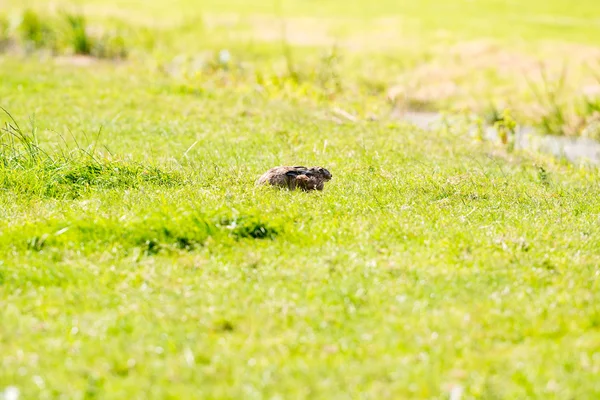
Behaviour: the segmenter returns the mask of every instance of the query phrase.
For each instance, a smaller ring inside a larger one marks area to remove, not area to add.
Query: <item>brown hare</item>
[[[324,183],[332,179],[332,175],[327,169],[320,167],[312,167],[308,168],[303,166],[281,166],[270,169],[258,179],[257,184],[260,185],[269,184],[275,186],[283,187],[292,190],[298,188],[304,191],[317,190],[321,191],[324,187]]]

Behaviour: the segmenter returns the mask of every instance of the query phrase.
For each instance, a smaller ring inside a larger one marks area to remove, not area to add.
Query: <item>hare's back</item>
[[[262,175],[259,179],[257,183],[260,184],[264,184],[268,183],[273,185],[282,184],[286,183],[286,173],[289,172],[289,167],[274,167],[269,170]]]

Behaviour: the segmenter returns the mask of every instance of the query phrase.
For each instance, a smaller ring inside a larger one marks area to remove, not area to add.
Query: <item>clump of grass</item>
[[[127,45],[123,36],[114,30],[99,30],[95,33],[89,28],[86,17],[81,14],[73,14],[65,13],[64,18],[67,26],[65,34],[68,48],[75,54],[82,55],[90,55],[98,58],[117,59],[125,59],[128,55],[128,50]]]
[[[6,19],[0,16],[0,51],[10,45],[21,45],[28,49],[39,50],[49,50],[55,54],[72,54],[111,59],[125,59],[129,54],[129,49],[124,34],[114,29],[91,29],[84,14],[63,13],[59,16],[51,15],[42,15],[30,9],[23,12],[19,23],[15,31],[16,35],[11,32],[10,25]]]
[[[159,186],[169,187],[181,184],[182,180],[179,175],[172,173],[166,173],[155,167],[132,163],[119,162],[104,160],[99,160],[92,157],[84,157],[80,162],[71,162],[59,170],[54,171],[47,183],[44,193],[52,197],[60,197],[68,194],[73,197],[77,197],[90,188],[95,188],[109,190],[113,189],[136,188],[143,184],[151,184]]]
[[[123,220],[112,218],[86,218],[65,223],[64,219],[53,220],[35,223],[22,227],[15,227],[9,236],[21,238],[12,242],[15,247],[25,248],[31,251],[38,252],[51,248],[60,249],[70,249],[75,243],[84,244],[81,248],[91,252],[97,250],[104,251],[108,248],[114,248],[120,252],[130,253],[136,251],[145,256],[153,256],[163,252],[180,251],[193,251],[203,246],[208,238],[224,241],[247,239],[273,239],[282,231],[252,212],[240,215],[234,218],[224,217],[212,217],[204,212],[183,208],[161,212],[151,212],[142,218],[137,217],[132,220]]]
[[[563,135],[569,133],[570,129],[566,111],[565,105],[561,103],[560,99],[563,92],[565,80],[565,74],[562,74],[559,80],[554,85],[550,82],[545,74],[543,74],[542,87],[537,89],[535,85],[531,85],[538,101],[543,110],[538,122],[538,126],[543,132],[548,134]]]
[[[109,31],[104,33],[98,38],[97,38],[91,51],[91,55],[98,58],[111,59],[126,59],[129,55],[129,48],[123,35],[115,31]]]
[[[232,236],[237,239],[251,238],[256,239],[273,239],[280,233],[280,229],[270,225],[262,220],[258,216],[252,215],[242,215],[244,216],[226,217],[220,219],[217,225],[226,229],[229,230]]]
[[[542,133],[553,135],[576,136],[582,135],[594,138],[600,139],[600,132],[598,132],[597,125],[600,120],[600,99],[584,95],[568,100],[566,88],[566,69],[564,69],[558,80],[552,81],[542,69],[542,82],[539,86],[529,82],[531,88],[542,110],[536,118],[536,125]],[[597,82],[600,84],[600,77]]]
[[[198,214],[191,214],[184,212],[180,212],[179,215],[163,215],[155,216],[141,223],[137,223],[128,228],[123,234],[129,241],[128,245],[132,247],[136,247],[141,249],[145,255],[149,256],[157,254],[162,251],[167,251],[173,249],[192,251],[202,245],[209,237],[214,236],[218,233],[218,229],[206,216]]]
[[[78,14],[65,14],[65,19],[69,28],[69,34],[71,43],[71,47],[75,54],[84,55],[90,55],[94,46],[94,41],[88,31],[85,16]]]
[[[29,131],[24,131],[8,111],[2,108],[8,120],[0,131],[0,186],[12,190],[38,195],[43,197],[64,198],[76,198],[93,188],[108,190],[112,189],[135,188],[145,184],[169,187],[182,184],[183,180],[180,175],[172,172],[165,172],[156,167],[136,163],[110,160],[95,154],[95,143],[87,147],[82,147],[78,143],[74,149],[63,148],[57,153],[50,154],[40,147],[34,120]]]
[[[0,131],[0,164],[5,168],[14,170],[31,168],[38,165],[43,165],[52,161],[51,157],[39,147],[38,142],[37,132],[34,123],[30,132],[24,132],[18,123],[6,109],[0,107],[3,112],[8,118],[4,125]]]
[[[85,243],[84,248],[91,251],[112,247],[128,253],[133,249],[138,249],[146,256],[156,255],[162,251],[177,250],[191,251],[202,245],[208,237],[216,235],[219,231],[205,216],[199,215],[166,215],[155,213],[145,218],[132,221],[122,221],[112,218],[75,220],[67,224],[63,221],[47,221],[22,227],[22,234],[23,240],[19,243],[15,243],[15,247],[24,246],[30,250],[38,252],[48,248],[69,248],[74,243]]]
[[[19,31],[23,40],[28,44],[32,44],[34,48],[48,48],[54,50],[56,45],[56,30],[49,19],[41,16],[33,10],[28,9],[24,11],[19,27]]]

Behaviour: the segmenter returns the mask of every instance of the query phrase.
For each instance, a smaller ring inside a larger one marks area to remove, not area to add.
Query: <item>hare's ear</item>
[[[308,169],[304,166],[295,166],[291,168],[298,169],[302,169],[304,170]]]
[[[301,175],[305,174],[304,173],[303,171],[289,171],[284,175],[291,177],[295,177]]]

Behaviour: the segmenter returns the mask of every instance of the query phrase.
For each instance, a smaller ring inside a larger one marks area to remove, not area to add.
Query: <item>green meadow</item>
[[[81,1],[0,0],[0,373],[0,399],[387,399],[596,399],[600,394],[600,173],[596,167],[511,147],[512,123],[535,126],[543,135],[600,138],[600,8],[595,0],[467,1],[265,0]],[[322,192],[291,191],[254,185],[260,174],[277,165],[322,165],[334,175]],[[467,122],[449,122],[424,130],[403,120],[405,110],[468,115]],[[505,141],[483,141],[475,128],[494,123],[508,132]]]

